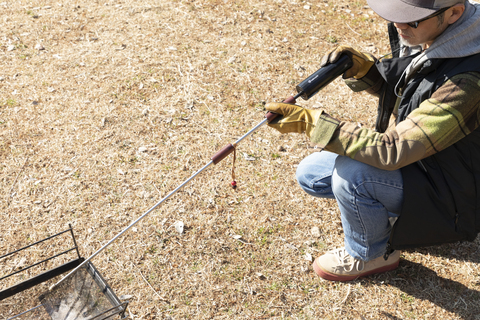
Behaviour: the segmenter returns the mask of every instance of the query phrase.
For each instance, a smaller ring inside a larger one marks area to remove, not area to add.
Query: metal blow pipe
[[[100,253],[161,204],[168,199],[212,164],[217,164],[234,151],[236,145],[249,136],[265,124],[273,121],[282,115],[268,112],[263,120],[232,144],[227,145],[212,156],[211,160],[204,166],[167,195],[129,225],[109,241],[60,280],[48,289],[51,290],[57,286]],[[301,84],[296,87],[297,95],[289,97],[282,102],[295,104],[297,98],[301,97],[306,100],[310,98],[325,86],[352,66],[351,59],[343,54],[338,61],[321,68],[302,82]]]
[[[234,144],[229,144],[214,154],[209,162],[167,195],[134,221],[99,249],[66,275],[60,280],[48,289],[51,290],[57,286],[96,256],[114,242],[136,224],[150,213],[161,204],[168,199],[212,164],[217,164],[231,153],[237,144],[260,128],[262,126],[268,122],[272,121],[279,115],[270,112],[265,115],[265,119],[259,123],[236,141]],[[289,97],[287,100],[291,101],[293,97]]]

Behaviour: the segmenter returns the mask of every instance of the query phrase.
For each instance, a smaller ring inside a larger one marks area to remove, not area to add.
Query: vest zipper
[[[417,161],[417,162],[424,171],[427,172],[427,170],[422,161],[423,160],[421,160]]]
[[[388,260],[389,257],[395,250],[392,249],[391,246],[390,242],[387,242],[387,246],[383,257],[385,261]]]

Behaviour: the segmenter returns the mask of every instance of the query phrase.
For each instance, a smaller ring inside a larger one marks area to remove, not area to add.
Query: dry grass
[[[263,119],[265,101],[278,101],[293,93],[295,85],[316,69],[322,54],[339,44],[349,44],[377,55],[388,52],[385,23],[365,7],[366,1],[305,2],[280,0],[256,1],[207,0],[83,1],[18,1],[0,2],[0,217],[0,253],[4,253],[73,226],[83,255],[87,257],[210,160],[215,151],[238,138]],[[213,166],[139,223],[135,228],[92,261],[119,295],[133,295],[128,309],[132,319],[271,319],[480,319],[480,241],[405,252],[399,270],[346,284],[326,282],[316,277],[304,255],[318,256],[325,250],[343,245],[338,208],[334,201],[313,199],[302,192],[294,180],[296,164],[313,150],[303,135],[280,135],[265,126],[238,146],[236,173],[239,189],[230,189],[231,157]],[[306,107],[321,106],[334,116],[371,126],[375,117],[376,101],[363,94],[354,95],[338,80],[309,101],[298,101]],[[35,297],[46,287],[40,287],[0,302],[0,317],[7,317],[36,304]],[[30,252],[22,262],[20,256],[0,262],[2,274],[56,251],[63,240]],[[176,221],[184,221],[185,234],[179,235],[173,226]],[[310,231],[315,225],[321,229],[321,237],[314,237]]]

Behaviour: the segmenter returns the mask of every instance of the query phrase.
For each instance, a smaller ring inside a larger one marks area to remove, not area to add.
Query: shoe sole
[[[400,259],[395,262],[389,265],[374,269],[367,272],[356,275],[339,275],[330,273],[324,270],[319,266],[315,260],[312,266],[316,274],[322,278],[326,280],[343,282],[350,281],[363,277],[378,273],[388,272],[397,268],[399,264]]]

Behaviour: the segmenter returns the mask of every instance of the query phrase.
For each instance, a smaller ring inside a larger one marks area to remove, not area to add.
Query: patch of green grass
[[[151,245],[147,250],[147,253],[153,254],[157,252],[157,249],[155,245]]]
[[[330,43],[338,43],[338,39],[337,37],[332,35],[328,35],[325,40]]]
[[[415,300],[415,298],[407,294],[403,293],[402,292],[400,296],[401,300],[405,303],[409,303],[410,304],[414,302]]]
[[[5,101],[6,106],[11,107],[13,107],[16,103],[16,101],[15,100],[10,98],[11,99],[7,99],[6,103]]]
[[[274,282],[269,286],[268,285],[267,289],[275,291],[279,291],[281,288],[282,287],[280,283],[276,282]]]

